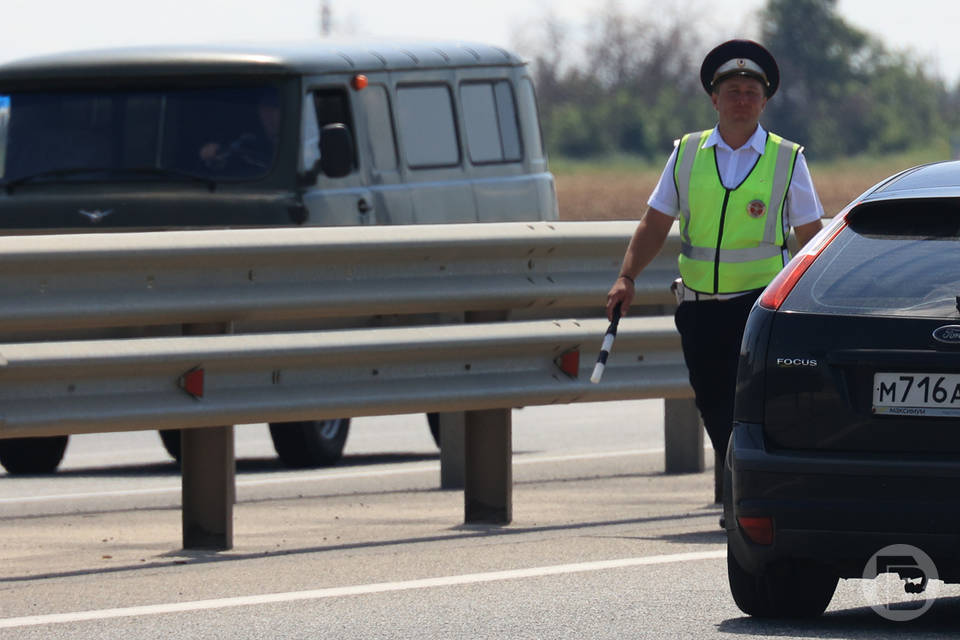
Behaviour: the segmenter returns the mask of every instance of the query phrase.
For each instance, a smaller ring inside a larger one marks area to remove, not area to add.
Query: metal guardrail
[[[275,229],[0,237],[0,333],[179,323],[234,322],[256,324],[261,329],[281,326],[282,321],[475,310],[539,311],[539,317],[566,317],[571,308],[589,308],[600,314],[605,293],[615,276],[636,223],[624,222],[518,223]],[[672,234],[664,251],[637,282],[637,298],[645,304],[673,305],[668,288],[676,270],[679,236]]]
[[[526,405],[635,398],[666,397],[667,469],[702,470],[702,437],[671,317],[626,317],[601,385],[587,381],[607,322],[601,316],[604,295],[615,277],[635,222],[536,223],[275,229],[52,236],[0,237],[0,438],[153,428],[212,427],[183,430],[184,547],[232,546],[233,428],[212,425],[428,411],[441,411],[442,474],[454,461],[463,468],[467,522],[511,520],[510,408]],[[659,313],[675,304],[669,292],[679,241],[672,233],[663,252],[637,280],[636,309]],[[573,352],[582,356],[572,378],[555,360]],[[154,330],[114,335],[113,330],[146,327]],[[383,315],[400,320],[381,327]],[[162,337],[119,337],[154,333]]]
[[[591,401],[690,396],[673,318],[625,318],[601,385],[590,384],[589,376],[606,320],[533,321],[418,327],[256,334],[125,340],[54,342],[0,345],[0,433],[4,437],[25,437],[156,428],[177,428],[436,411],[458,411]],[[557,362],[564,354],[575,354],[571,377]]]

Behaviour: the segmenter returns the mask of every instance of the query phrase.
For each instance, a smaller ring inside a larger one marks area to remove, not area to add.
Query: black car
[[[742,611],[755,616],[818,616],[826,609],[840,578],[861,578],[875,553],[889,545],[911,545],[929,556],[943,582],[960,582],[960,162],[943,162],[905,170],[874,187],[841,212],[794,258],[765,291],[749,316],[742,344],[733,433],[727,453],[724,514],[728,538],[728,576],[733,597]],[[908,591],[919,592],[927,582],[912,583],[917,567],[896,568]]]

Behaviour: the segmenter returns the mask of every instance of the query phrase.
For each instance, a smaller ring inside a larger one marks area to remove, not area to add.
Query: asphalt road
[[[930,611],[912,622],[894,624],[867,607],[860,580],[843,581],[825,617],[810,621],[767,622],[743,616],[732,602],[726,586],[724,535],[717,525],[719,510],[712,502],[712,472],[668,476],[663,473],[662,403],[649,401],[525,409],[514,413],[514,522],[507,527],[463,526],[463,493],[438,490],[439,463],[422,415],[355,420],[343,465],[328,470],[288,471],[275,462],[265,426],[237,428],[238,488],[233,551],[188,553],[180,549],[179,479],[153,432],[75,437],[60,473],[50,477],[0,478],[0,638],[726,638],[731,637],[842,638],[946,637],[960,629],[960,588],[945,586]]]

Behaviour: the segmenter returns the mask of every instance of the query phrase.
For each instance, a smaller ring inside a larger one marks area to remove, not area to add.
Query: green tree
[[[576,49],[571,27],[551,15],[538,24],[538,32],[517,49],[531,59],[548,152],[577,158],[624,152],[660,161],[678,135],[715,123],[715,114],[699,83],[700,56],[716,42],[707,45],[680,7],[666,14],[651,3],[647,12],[627,12],[617,0],[607,0],[582,32],[586,37],[581,50]],[[844,21],[837,11],[837,0],[768,0],[760,16],[760,39],[775,55],[781,70],[782,86],[762,117],[763,126],[806,145],[808,158],[821,159],[867,152],[876,153],[900,151],[960,132],[960,86],[949,92],[941,79],[931,75],[921,60],[904,52],[890,51],[880,40]],[[960,134],[953,145],[960,150]]]
[[[518,49],[532,59],[548,152],[585,157],[618,152],[660,159],[669,151],[672,140],[684,132],[711,122],[710,108],[697,79],[698,60],[691,59],[701,48],[697,33],[681,15],[660,17],[655,24],[649,17],[652,13],[628,13],[617,0],[608,0],[586,27],[586,40],[582,51],[571,51],[568,27],[552,16],[542,22],[539,37],[531,38]]]
[[[891,52],[876,38],[844,21],[838,13],[836,0],[768,0],[762,14],[761,26],[762,38],[777,60],[781,71],[782,88],[768,106],[764,121],[779,133],[806,144],[810,157],[830,157],[868,152],[899,151],[944,134],[946,130],[943,107],[946,103],[946,91],[941,80],[929,76],[920,63],[902,53]]]

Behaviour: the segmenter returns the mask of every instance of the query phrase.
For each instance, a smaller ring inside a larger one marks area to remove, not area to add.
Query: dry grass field
[[[552,167],[556,180],[561,220],[624,220],[639,219],[646,207],[646,202],[655,185],[662,167],[639,163],[616,162],[584,164],[559,161]],[[949,154],[945,147],[883,157],[846,159],[824,164],[811,163],[810,170],[827,216],[832,216],[867,189],[883,179],[903,169],[919,164],[947,158]]]

